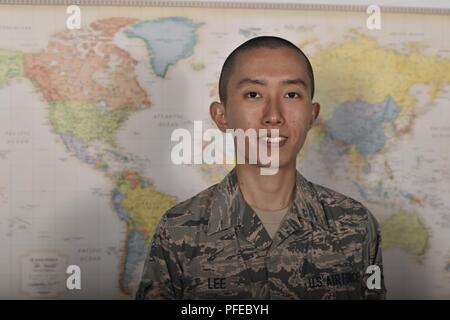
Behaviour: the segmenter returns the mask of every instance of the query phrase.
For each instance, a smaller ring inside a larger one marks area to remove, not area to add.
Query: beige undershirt
[[[262,222],[265,228],[268,232],[272,240],[274,236],[279,227],[282,220],[286,214],[289,208],[289,205],[288,207],[278,210],[271,211],[266,210],[262,210],[257,208],[252,208],[258,216]]]

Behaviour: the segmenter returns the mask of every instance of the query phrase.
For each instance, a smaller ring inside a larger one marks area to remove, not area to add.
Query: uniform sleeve
[[[367,285],[364,286],[363,295],[363,299],[386,299],[386,292],[387,292],[384,281],[384,275],[382,258],[381,233],[379,225],[377,221],[370,211],[368,211],[368,215],[367,240],[365,243],[365,251],[364,268],[363,272],[365,272],[369,266],[375,266],[379,267],[380,275],[380,289],[369,289]],[[364,280],[365,285],[367,280],[371,275],[370,273],[365,275]]]
[[[139,287],[135,298],[141,300],[146,299],[182,299],[182,270],[179,263],[170,241],[167,227],[166,214],[161,220],[157,227],[148,251]]]

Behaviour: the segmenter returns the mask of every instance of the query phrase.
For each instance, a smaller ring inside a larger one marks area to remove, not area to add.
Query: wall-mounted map
[[[366,8],[295,5],[287,8],[254,4],[245,8],[218,3],[213,6],[186,7],[162,6],[81,6],[81,29],[68,30],[66,6],[0,5],[0,255],[0,298],[107,298],[124,299],[132,297],[139,280],[147,247],[159,218],[170,207],[220,180],[230,168],[216,165],[173,165],[170,159],[172,131],[177,128],[192,129],[194,120],[203,120],[203,127],[214,127],[209,118],[209,104],[218,97],[218,76],[225,58],[238,45],[256,35],[274,35],[284,37],[302,48],[311,59],[316,79],[316,100],[321,103],[321,114],[298,160],[298,169],[309,179],[344,193],[364,203],[376,216],[382,227],[384,262],[388,298],[450,298],[450,40],[450,13],[442,10],[381,10],[381,30],[368,30]],[[68,264],[78,264],[82,271],[82,290],[67,291],[65,269]]]

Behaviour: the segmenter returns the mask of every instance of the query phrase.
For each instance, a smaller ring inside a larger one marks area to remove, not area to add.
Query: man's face
[[[306,61],[289,48],[257,48],[242,53],[237,56],[227,87],[227,98],[225,107],[219,103],[215,107],[211,106],[211,113],[216,123],[220,129],[241,129],[246,130],[251,128],[256,130],[263,129],[279,129],[279,136],[283,139],[279,143],[279,167],[295,166],[297,155],[304,143],[309,129],[320,112],[320,104],[311,102],[311,86],[307,71]],[[260,139],[259,144],[268,145],[270,151],[271,142]],[[220,119],[220,110],[214,111],[214,107],[223,110],[223,119]]]

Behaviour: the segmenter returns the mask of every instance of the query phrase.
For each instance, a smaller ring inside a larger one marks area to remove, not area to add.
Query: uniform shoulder
[[[177,204],[171,208],[163,215],[162,220],[168,228],[175,227],[189,227],[198,226],[203,224],[207,224],[207,213],[215,190],[217,186],[217,183],[205,189],[193,196]]]
[[[348,207],[355,208],[353,207],[361,208],[365,208],[363,204],[351,197],[332,189],[319,184],[314,183],[310,182],[313,186],[321,202],[325,203],[326,205],[333,206]]]
[[[318,198],[325,210],[332,214],[334,219],[337,219],[343,221],[347,221],[351,223],[368,223],[370,228],[378,228],[378,223],[370,210],[359,201],[351,197],[330,188],[310,182],[313,186],[317,194]]]

